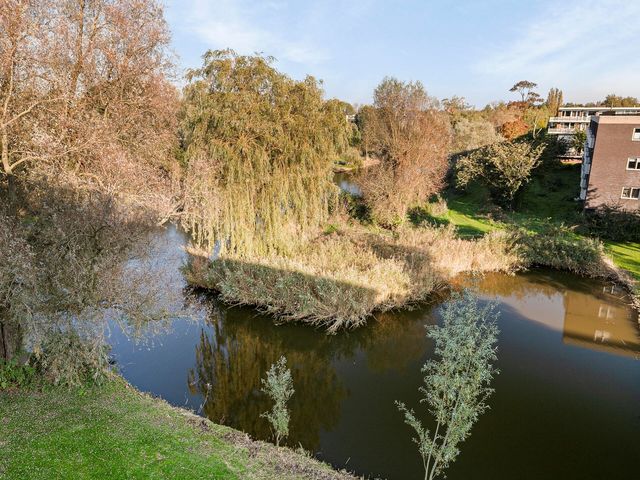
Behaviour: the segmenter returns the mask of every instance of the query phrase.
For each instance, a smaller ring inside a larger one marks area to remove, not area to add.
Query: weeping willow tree
[[[198,245],[209,250],[219,248],[221,253],[245,256],[287,252],[294,239],[302,239],[327,219],[337,198],[337,190],[331,179],[332,162],[348,145],[349,126],[344,115],[334,102],[325,102],[318,82],[312,76],[297,82],[272,67],[273,58],[258,56],[241,56],[230,50],[216,50],[205,53],[203,67],[187,73],[181,129],[186,165],[185,190],[185,224]]]

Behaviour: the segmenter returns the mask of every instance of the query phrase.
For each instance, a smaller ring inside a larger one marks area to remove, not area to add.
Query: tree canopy
[[[385,78],[374,91],[374,104],[363,116],[363,144],[380,159],[380,165],[367,170],[361,180],[364,197],[381,223],[393,223],[402,218],[411,204],[422,202],[442,187],[448,164],[447,158],[451,135],[449,120],[444,112],[439,110],[437,100],[429,96],[420,81],[405,83],[393,78]]]
[[[532,171],[540,164],[542,154],[545,148],[544,144],[536,144],[529,141],[519,140],[491,144],[468,154],[458,159],[456,166],[456,182],[458,187],[464,187],[474,180],[479,180],[487,186],[492,196],[497,203],[507,206],[512,206],[515,196],[530,179]]]
[[[297,82],[272,67],[272,58],[259,56],[241,56],[230,50],[216,50],[205,53],[203,67],[188,72],[181,123],[181,135],[185,150],[186,173],[185,184],[185,224],[200,246],[240,255],[262,254],[273,251],[282,252],[326,220],[337,197],[337,190],[331,178],[333,159],[347,147],[351,130],[340,102],[325,102],[318,82],[312,76]]]

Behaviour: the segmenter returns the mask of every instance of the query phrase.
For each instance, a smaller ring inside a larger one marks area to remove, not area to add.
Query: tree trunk
[[[22,344],[22,339],[21,330],[19,326],[4,322],[5,321],[0,321],[0,358],[6,362],[12,360],[20,351]]]

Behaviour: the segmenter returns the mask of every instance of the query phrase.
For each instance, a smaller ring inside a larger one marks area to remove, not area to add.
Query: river
[[[225,308],[212,294],[188,292],[177,270],[185,256],[180,247],[186,238],[174,228],[160,234],[158,256],[172,277],[166,288],[193,308],[191,316],[174,318],[160,329],[156,326],[135,340],[114,325],[110,334],[111,351],[123,376],[139,389],[158,395],[177,406],[187,407],[213,420],[241,430],[261,439],[270,439],[268,423],[259,415],[270,408],[270,401],[260,393],[260,379],[271,364],[285,354],[291,367],[296,391],[290,403],[291,423],[287,445],[305,447],[320,459],[363,475],[392,479],[421,478],[421,463],[410,433],[393,401],[400,399],[428,419],[417,390],[421,383],[420,366],[433,355],[433,344],[425,335],[425,326],[439,321],[439,304],[410,311],[379,314],[361,329],[331,336],[303,324],[274,325],[273,319],[246,308]],[[484,299],[497,299],[500,314],[499,367],[489,411],[482,415],[447,474],[451,480],[472,478],[517,479],[563,478],[568,479],[637,478],[640,449],[640,333],[635,312],[628,306],[622,292],[610,284],[555,271],[537,270],[512,276],[492,274],[470,281]]]

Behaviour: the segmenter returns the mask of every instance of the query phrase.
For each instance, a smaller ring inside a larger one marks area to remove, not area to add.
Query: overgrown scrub
[[[0,358],[9,361],[22,348],[22,324],[29,321],[31,317],[34,288],[36,283],[36,271],[34,263],[34,252],[26,240],[24,230],[15,219],[7,215],[0,208]]]
[[[35,359],[37,369],[47,381],[55,385],[72,386],[91,384],[100,384],[106,379],[108,368],[108,349],[99,335],[86,336],[82,338],[76,330],[70,329],[69,330],[52,333],[48,335]]]
[[[617,241],[640,242],[640,212],[626,210],[618,205],[605,205],[593,211],[584,213],[584,222],[583,229],[586,234]]]
[[[513,242],[516,247],[521,264],[525,267],[534,266],[543,266],[570,271],[574,273],[591,277],[606,277],[610,275],[611,270],[605,259],[603,245],[599,240],[580,236],[565,227],[559,226],[552,226],[544,231],[535,233],[522,229],[516,229],[511,232]]]
[[[330,332],[362,325],[373,312],[408,306],[431,298],[445,287],[446,283],[451,277],[463,272],[510,271],[518,265],[518,258],[512,251],[511,237],[503,232],[492,233],[479,240],[464,240],[457,238],[453,228],[403,228],[392,234],[385,232],[375,233],[357,226],[342,225],[338,231],[319,237],[287,256],[271,256],[247,259],[225,256],[210,261],[205,252],[192,251],[192,260],[184,271],[190,284],[216,290],[223,300],[231,304],[250,305],[277,316],[282,321],[302,321],[327,327]]]

